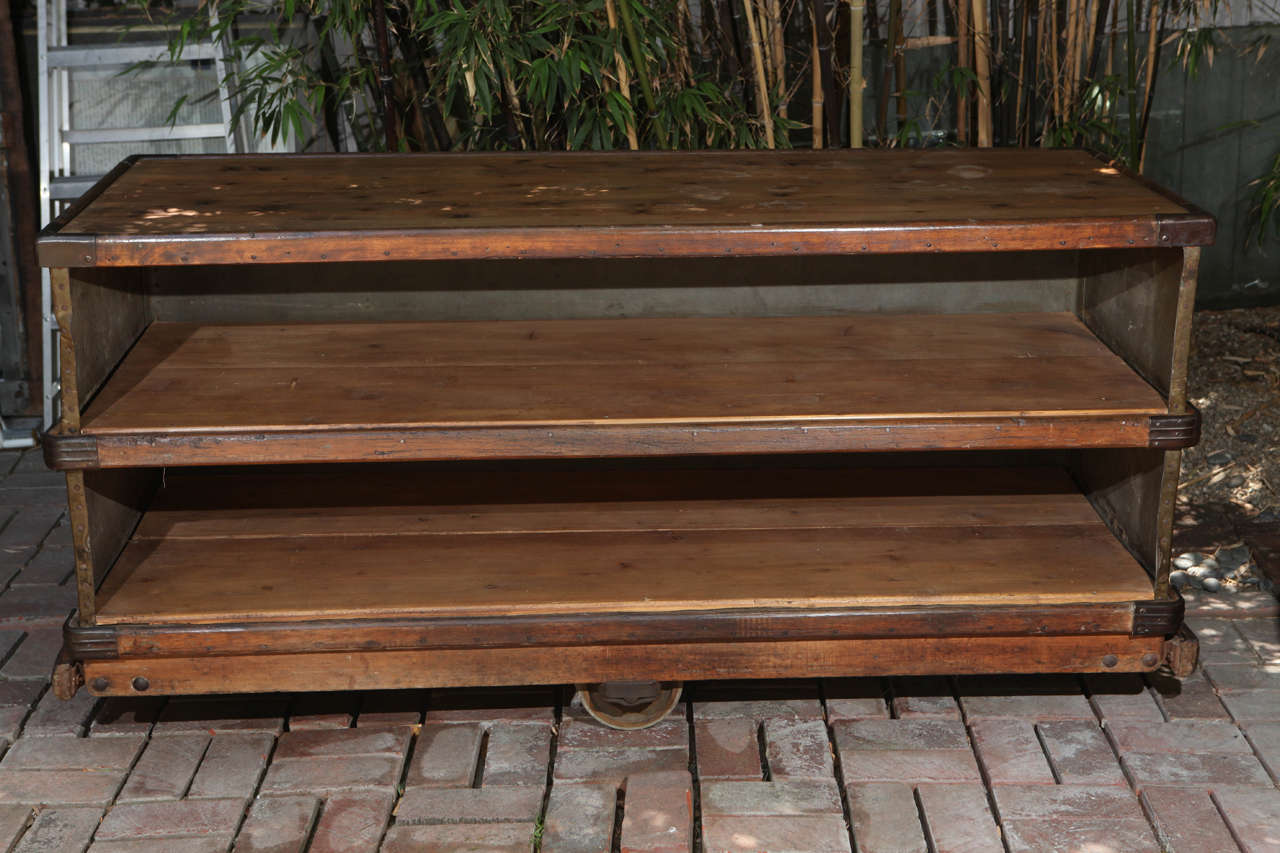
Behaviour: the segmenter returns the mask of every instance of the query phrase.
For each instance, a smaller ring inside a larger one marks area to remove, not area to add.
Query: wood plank
[[[71,270],[69,279],[70,309],[67,325],[62,325],[62,335],[68,336],[74,345],[76,378],[74,398],[64,398],[64,404],[84,406],[102,386],[152,320],[146,281],[146,271],[139,269],[116,270]]]
[[[104,696],[173,695],[227,691],[254,692],[348,690],[598,682],[613,680],[683,680],[1019,673],[1145,672],[1159,667],[1164,643],[1163,637],[1131,638],[1122,634],[1042,637],[943,637],[785,642],[685,643],[661,645],[358,652],[206,657],[143,658],[85,661],[85,680],[91,693]]]
[[[387,523],[405,519],[405,506],[385,516],[341,501],[341,480],[295,479],[291,500],[284,491],[261,501],[260,518],[237,517],[226,488],[205,490],[190,476],[177,499],[163,496],[117,563],[100,592],[99,624],[210,622],[411,616],[491,616],[567,613],[657,612],[772,607],[1041,604],[1132,601],[1151,597],[1151,581],[1091,511],[1082,495],[1067,493],[1061,472],[1026,471],[1021,478],[1002,472],[1006,489],[962,495],[956,485],[966,474],[981,483],[984,471],[948,472],[937,477],[956,494],[929,495],[930,469],[914,470],[880,510],[869,510],[874,487],[846,498],[716,499],[703,503],[676,498],[626,502],[566,502],[554,487],[541,501],[477,503],[436,514],[437,505],[426,506],[399,533]],[[869,483],[895,476],[884,470],[866,478]]]
[[[378,619],[160,625],[156,624],[125,624],[71,633],[70,646],[87,660],[121,657],[172,657],[409,649],[443,649],[613,645],[776,640],[814,640],[919,637],[1030,636],[1106,634],[1132,635],[1135,622],[1133,602],[1092,603],[1062,605],[877,607],[873,608],[716,610],[656,613]]]
[[[65,265],[143,265],[490,257],[780,254],[999,249],[1054,249],[1170,245],[1161,221],[1206,218],[1079,151],[834,151],[520,154],[141,158],[116,178],[88,206],[41,238],[42,263]]]
[[[1006,418],[1142,415],[1167,411],[1163,399],[1069,314],[1021,314],[1005,322],[993,315],[861,315],[833,318],[563,321],[441,324],[393,324],[205,327],[154,323],[82,420],[87,435],[234,433],[400,428],[739,425],[899,419]]]
[[[1124,414],[1073,416],[1050,413],[1039,415],[933,418],[906,417],[869,420],[808,420],[776,422],[613,425],[608,424],[562,425],[554,427],[496,427],[292,430],[261,432],[137,432],[83,437],[94,453],[71,459],[64,467],[116,467],[337,462],[506,459],[560,459],[769,454],[785,454],[994,449],[1003,451],[1051,448],[1143,448],[1149,446],[1155,416]]]

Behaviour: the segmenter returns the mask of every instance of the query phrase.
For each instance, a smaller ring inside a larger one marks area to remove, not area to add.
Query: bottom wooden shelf
[[[173,472],[99,591],[98,625],[169,625],[460,617],[478,618],[804,609],[1129,603],[1152,597],[1151,578],[1112,535],[1063,471],[1044,468],[887,468],[786,471],[475,472],[428,476],[429,469],[376,466],[353,472],[279,472],[255,475]]]
[[[99,695],[277,690],[322,690],[628,680],[994,672],[1151,671],[1163,660],[1164,635],[1177,630],[1179,602],[1155,602],[1149,575],[1113,536],[1063,470],[1046,467],[967,468],[941,467],[796,469],[493,468],[374,465],[336,467],[172,470],[97,595],[97,624],[69,628],[69,646]]]

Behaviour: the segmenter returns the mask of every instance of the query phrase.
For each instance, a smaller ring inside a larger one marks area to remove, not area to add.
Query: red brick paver
[[[834,679],[688,684],[684,702],[655,728],[631,733],[606,729],[586,716],[565,687],[95,700],[83,691],[69,704],[50,695],[46,681],[74,594],[66,519],[30,460],[10,489],[0,473],[0,849],[21,853],[382,853],[486,850],[555,853],[766,851],[770,853],[940,853],[947,851],[1156,851],[1224,853],[1280,851],[1280,607],[1265,594],[1194,598],[1188,610],[1204,641],[1205,666],[1180,684],[1162,675]],[[0,453],[0,472],[16,469],[13,455]]]

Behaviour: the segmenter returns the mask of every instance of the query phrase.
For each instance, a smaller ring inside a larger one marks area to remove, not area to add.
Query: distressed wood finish
[[[1078,151],[925,151],[711,152],[531,155],[516,154],[141,158],[100,189],[92,205],[47,230],[39,247],[46,265],[107,266],[506,257],[705,256],[1150,247],[1211,239],[1211,219],[1125,177],[1112,167]]]
[[[1038,469],[936,471],[871,469],[853,473],[863,484],[842,495],[829,471],[812,488],[827,497],[773,496],[757,479],[758,498],[734,497],[730,487],[720,498],[692,502],[673,497],[618,502],[597,493],[585,503],[544,477],[541,494],[524,499],[492,491],[479,503],[423,503],[405,492],[417,488],[414,480],[393,482],[369,495],[372,506],[349,500],[344,479],[278,478],[270,505],[249,509],[226,483],[206,487],[194,474],[162,496],[125,549],[99,595],[98,624],[166,624],[240,621],[649,612],[759,608],[891,607],[924,604],[977,606],[1125,602],[1150,597],[1150,580],[1104,527],[1061,471]],[[963,488],[991,478],[986,489]],[[724,472],[727,485],[744,479]]]
[[[772,454],[949,450],[1146,447],[1161,430],[1154,416],[1040,416],[965,418],[888,418],[867,422],[813,420],[748,424],[602,425],[570,425],[551,428],[501,428],[287,431],[248,433],[243,435],[142,433],[78,437],[73,445],[84,453],[56,455],[55,469],[155,466],[384,461],[581,458],[626,458],[683,455]],[[1184,436],[1198,435],[1197,429],[1180,430]]]
[[[1079,151],[961,150],[140,158],[125,162],[45,231],[40,242],[61,330],[63,417],[45,454],[67,472],[79,601],[58,671],[58,695],[74,692],[82,670],[99,696],[646,680],[1030,672],[1186,672],[1195,642],[1175,637],[1182,606],[1166,582],[1180,449],[1197,438],[1185,375],[1199,248],[1213,239],[1213,220],[1190,204]]]
[[[70,643],[87,659],[149,656],[158,657],[382,650],[497,648],[540,646],[635,644],[912,637],[1027,636],[1158,633],[1152,630],[1135,631],[1134,603],[973,607],[937,605],[909,608],[763,609],[504,617],[332,620],[171,625],[127,624],[94,627],[82,632],[74,627],[69,630]]]
[[[82,433],[97,438],[96,461],[100,466],[545,456],[1051,447],[1149,445],[1152,416],[1166,412],[1164,400],[1067,313],[993,315],[857,315],[835,318],[634,320],[254,326],[152,325],[83,416]]]
[[[1131,638],[1126,635],[968,637],[665,644],[414,651],[398,651],[148,658],[85,661],[85,680],[92,694],[106,696],[224,692],[232,686],[239,692],[315,691],[599,682],[614,680],[684,680],[757,678],[832,677],[987,673],[1086,673],[1154,671],[1160,664],[1165,641],[1162,637]]]

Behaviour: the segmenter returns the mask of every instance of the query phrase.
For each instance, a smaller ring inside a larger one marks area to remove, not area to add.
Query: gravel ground
[[[1174,552],[1193,556],[1182,561],[1184,568],[1205,564],[1209,556],[1217,557],[1222,574],[1229,578],[1237,565],[1243,568],[1236,573],[1247,579],[1258,576],[1244,541],[1253,533],[1280,524],[1280,307],[1223,311],[1204,311],[1196,313],[1189,372],[1190,398],[1203,414],[1203,434],[1200,444],[1184,453]]]

